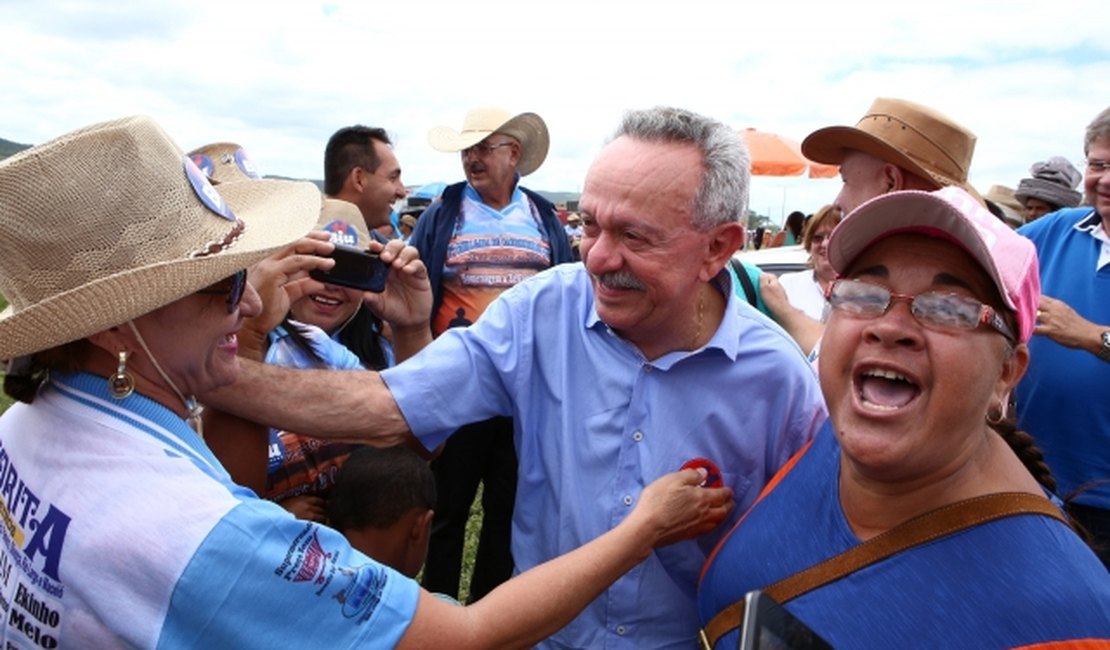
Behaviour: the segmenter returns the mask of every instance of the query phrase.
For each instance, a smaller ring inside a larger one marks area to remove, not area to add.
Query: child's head
[[[415,577],[426,559],[430,529],[436,497],[434,477],[426,461],[409,448],[398,446],[387,448],[362,447],[353,452],[340,469],[328,501],[328,518],[331,526],[343,533],[356,549],[410,577]]]

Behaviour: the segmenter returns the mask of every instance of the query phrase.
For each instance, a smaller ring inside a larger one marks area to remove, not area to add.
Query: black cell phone
[[[337,244],[330,256],[336,261],[332,269],[325,271],[313,269],[309,275],[318,281],[369,292],[381,292],[385,289],[390,267],[383,263],[377,253],[351,246]]]
[[[740,650],[832,650],[832,646],[776,601],[759,590],[746,593],[744,614],[738,646]]]

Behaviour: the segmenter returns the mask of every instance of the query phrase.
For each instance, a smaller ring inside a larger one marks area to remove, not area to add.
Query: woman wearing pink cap
[[[736,648],[738,615],[746,592],[763,589],[835,647],[1012,647],[1080,640],[1094,644],[1110,641],[1110,575],[1069,524],[1052,492],[1052,477],[1027,435],[1002,431],[1011,392],[1029,364],[1027,344],[1035,323],[1039,288],[1035,248],[957,187],[933,192],[906,191],[885,195],[860,206],[832,233],[828,256],[839,277],[827,291],[831,308],[818,369],[831,416],[828,425],[790,462],[709,559],[703,571],[698,603],[708,647]]]

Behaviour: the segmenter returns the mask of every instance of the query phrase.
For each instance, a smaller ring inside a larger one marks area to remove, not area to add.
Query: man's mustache
[[[645,285],[633,274],[627,271],[615,271],[594,276],[601,285],[611,289],[629,289],[642,291],[646,289]]]

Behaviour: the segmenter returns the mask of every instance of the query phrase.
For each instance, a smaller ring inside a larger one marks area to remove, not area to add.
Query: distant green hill
[[[31,145],[23,144],[12,142],[2,138],[0,138],[0,160],[25,149],[30,148]]]

